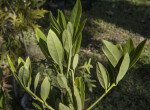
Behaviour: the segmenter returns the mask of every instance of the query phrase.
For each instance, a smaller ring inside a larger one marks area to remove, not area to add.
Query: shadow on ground
[[[97,1],[93,8],[92,9],[89,13],[89,16],[94,19],[101,19],[107,22],[113,23],[114,24],[119,27],[121,27],[126,30],[132,31],[134,33],[138,33],[144,37],[146,38],[150,38],[150,6],[144,3],[139,5],[135,4],[131,4],[130,2],[126,1],[117,1],[113,2],[109,1]]]
[[[93,39],[94,36],[98,36],[101,38],[97,40],[100,40],[107,37],[108,38],[114,39],[114,41],[118,41],[121,42],[118,39],[118,37],[121,39],[123,38],[124,40],[128,38],[126,37],[125,37],[120,38],[121,34],[119,32],[118,27],[120,30],[120,28],[124,30],[125,32],[127,29],[128,33],[124,33],[129,37],[132,37],[132,35],[135,37],[138,35],[144,38],[150,38],[150,6],[144,2],[139,5],[139,4],[128,2],[130,1],[110,1],[106,0],[102,1],[98,0],[97,1],[93,6],[93,8],[89,11],[85,13],[86,17],[88,20],[84,29],[82,45],[84,47],[86,47],[90,45],[95,45],[100,44],[99,46],[95,48],[95,49],[99,48],[101,44],[99,43],[102,43],[96,40],[98,39]],[[131,35],[130,33],[134,33]],[[116,34],[111,34],[114,33]]]

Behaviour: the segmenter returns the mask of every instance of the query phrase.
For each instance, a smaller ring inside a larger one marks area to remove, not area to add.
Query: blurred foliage
[[[8,32],[19,32],[21,30],[26,30],[31,27],[31,28],[35,28],[40,26],[38,25],[37,24],[37,20],[45,16],[43,15],[48,12],[47,11],[43,9],[40,9],[40,5],[41,7],[45,2],[47,0],[2,0],[0,3],[0,34],[4,35],[6,36]]]

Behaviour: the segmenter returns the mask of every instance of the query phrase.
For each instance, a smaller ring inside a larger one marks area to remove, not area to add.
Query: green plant
[[[0,3],[0,35],[4,36],[4,38],[6,38],[10,35],[11,35],[15,36],[16,34],[21,33],[22,38],[27,55],[28,55],[27,47],[25,42],[24,37],[23,31],[26,31],[31,28],[36,28],[40,26],[37,24],[37,20],[45,16],[43,15],[48,12],[47,11],[39,8],[39,7],[45,3],[45,0],[2,0]]]
[[[36,34],[39,45],[49,64],[50,71],[56,76],[58,86],[52,83],[52,79],[50,75],[46,74],[43,80],[41,77],[41,73],[37,74],[34,80],[34,91],[31,91],[31,81],[32,79],[31,74],[32,72],[30,58],[28,57],[25,62],[22,58],[18,58],[18,67],[17,65],[18,70],[16,69],[8,56],[9,63],[11,67],[14,76],[17,81],[20,85],[27,92],[36,100],[37,100],[43,105],[41,106],[35,103],[32,104],[39,110],[45,109],[74,110],[82,110],[87,108],[84,108],[85,94],[85,79],[84,75],[90,74],[90,68],[94,67],[90,63],[91,59],[82,66],[78,67],[79,57],[78,53],[80,48],[82,36],[82,31],[84,27],[86,20],[85,20],[80,24],[81,13],[82,11],[81,4],[80,0],[77,1],[72,11],[71,16],[67,24],[62,11],[59,10],[57,20],[53,16],[50,12],[50,29],[47,37],[38,29],[36,29]],[[103,45],[102,49],[109,61],[106,69],[101,63],[97,63],[96,70],[97,76],[101,85],[105,89],[105,93],[95,102],[87,109],[89,110],[103,98],[113,87],[117,85],[119,81],[123,78],[127,71],[136,63],[140,56],[146,42],[146,40],[142,41],[135,49],[133,41],[129,39],[123,48],[120,44],[115,45],[105,40],[102,41]],[[42,85],[39,91],[37,88],[38,85]],[[42,82],[40,83],[40,79]],[[93,86],[95,85],[90,84]],[[87,82],[90,83],[92,82]]]

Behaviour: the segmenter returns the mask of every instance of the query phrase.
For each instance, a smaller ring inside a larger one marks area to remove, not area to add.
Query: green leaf
[[[70,22],[69,21],[67,25],[67,29],[71,34],[72,39],[73,37],[74,29],[72,23]]]
[[[71,100],[73,102],[71,90],[68,85],[67,80],[64,74],[59,74],[61,73],[57,74],[57,81],[59,85],[61,88],[65,88],[68,92]]]
[[[121,44],[117,44],[116,46],[120,52],[121,54],[123,51]]]
[[[80,24],[80,20],[82,12],[82,8],[80,0],[77,0],[75,5],[72,11],[71,16],[69,22],[70,20],[75,27],[78,26],[79,22]]]
[[[82,77],[76,77],[75,82],[75,84],[78,89],[79,93],[81,97],[82,104],[82,108],[84,108],[84,105],[85,101],[84,103],[85,99],[85,85],[83,80]]]
[[[107,57],[113,66],[115,67],[119,61],[122,56],[122,54],[117,47],[118,46],[116,46],[109,42],[105,40],[102,40],[103,45],[102,49],[104,53]]]
[[[27,57],[26,61],[24,65],[24,66],[26,69],[30,69],[31,67],[31,62],[29,57]]]
[[[77,54],[76,53],[73,59],[73,67],[74,71],[77,66],[79,58],[79,55]]]
[[[58,10],[58,14],[57,21],[59,25],[60,25],[62,29],[66,29],[66,20],[64,15],[62,11],[60,10]]]
[[[25,68],[27,67],[22,66],[19,71],[19,75],[18,75],[21,82],[22,80],[22,84],[23,83],[25,87],[28,87],[29,80],[30,76],[29,69]]]
[[[74,42],[73,46],[72,51],[73,56],[79,52],[81,44],[82,36],[81,34],[78,39]]]
[[[30,87],[31,83],[31,75],[32,71],[30,58],[28,56],[24,65],[24,66],[28,71],[29,69],[29,74],[28,87]]]
[[[24,65],[25,64],[24,60],[20,57],[19,56],[18,63],[19,68],[20,67]]]
[[[39,43],[40,39],[41,39],[45,42],[47,42],[47,38],[46,37],[42,31],[40,29],[36,28],[35,30],[37,39]]]
[[[38,104],[34,103],[31,104],[37,109],[35,110],[42,110],[42,109]]]
[[[5,110],[5,94],[3,88],[1,88],[0,95],[0,110]]]
[[[82,110],[82,103],[80,95],[78,90],[75,84],[74,85],[74,94],[76,101],[78,110]]]
[[[65,74],[58,74],[57,77],[57,81],[61,88],[66,88],[67,90],[68,87],[67,80],[65,76],[63,75]]]
[[[39,74],[38,72],[35,78],[34,85],[34,91],[36,91],[36,87],[37,88],[40,76],[40,72]]]
[[[64,50],[60,41],[56,35],[51,29],[48,34],[47,41],[48,49],[51,56],[55,62],[56,63],[59,65],[62,65],[62,63],[64,56]]]
[[[35,30],[37,39],[39,44],[39,46],[44,55],[48,61],[51,59],[49,58],[50,56],[47,45],[47,38],[46,37],[40,29],[36,28]]]
[[[108,89],[110,83],[109,80],[108,73],[104,66],[100,63],[98,62],[96,66],[96,71],[98,79],[102,87],[106,90]]]
[[[59,103],[59,110],[71,110],[69,107],[61,103]]]
[[[64,48],[68,54],[69,52],[72,48],[72,37],[70,32],[66,29],[66,31],[65,29],[62,35],[62,40]]]
[[[131,38],[129,39],[128,39],[123,49],[123,54],[125,55],[126,53],[130,53],[129,54],[133,51],[135,47],[133,42]]]
[[[124,76],[129,68],[130,60],[129,54],[127,53],[126,53],[120,67],[119,72],[116,79],[116,84],[118,84],[118,83]]]
[[[7,54],[7,58],[12,71],[13,72],[14,72],[15,74],[16,70],[9,56]]]
[[[82,32],[84,28],[86,22],[86,18],[81,24],[82,25],[79,25],[77,32],[75,35],[73,39],[73,44],[80,36],[81,34],[82,36]]]
[[[46,78],[45,76],[45,78],[42,83],[41,86],[41,97],[43,100],[44,101],[48,98],[50,90],[50,83],[47,76]]]
[[[144,47],[146,43],[147,39],[146,39],[140,43],[136,48],[133,53],[132,55],[131,53],[130,60],[130,64],[129,68],[131,68],[138,60],[141,54]]]
[[[62,32],[62,28],[60,26],[57,22],[57,21],[52,14],[52,13],[51,11],[49,16],[50,18],[50,22],[59,32],[60,34]]]
[[[61,41],[61,32],[59,32],[56,28],[56,27],[51,24],[50,23],[50,28],[59,38]]]

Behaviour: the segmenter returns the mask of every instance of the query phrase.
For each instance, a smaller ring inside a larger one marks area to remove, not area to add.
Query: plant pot
[[[32,98],[29,94],[25,93],[26,94],[22,97],[21,101],[21,105],[24,109],[25,110],[36,110],[36,108],[31,104],[34,103],[35,103],[41,106],[41,104],[37,101]]]
[[[58,9],[62,10],[63,12],[65,8],[65,0],[57,0],[54,2],[49,2],[48,4],[50,9],[55,17],[57,16]]]

